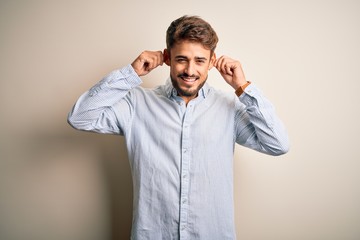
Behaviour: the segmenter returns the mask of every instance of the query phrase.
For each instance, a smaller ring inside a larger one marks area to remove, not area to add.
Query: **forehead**
[[[188,41],[181,41],[183,42],[176,43],[170,50],[172,57],[183,56],[190,58],[197,57],[206,58],[210,58],[211,51],[210,50],[205,48],[201,43]]]

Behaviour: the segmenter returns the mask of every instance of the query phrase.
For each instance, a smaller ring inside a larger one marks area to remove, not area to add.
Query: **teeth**
[[[193,82],[197,79],[195,78],[183,78],[184,81]]]

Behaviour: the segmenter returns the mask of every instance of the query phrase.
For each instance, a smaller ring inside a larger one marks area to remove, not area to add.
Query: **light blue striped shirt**
[[[276,115],[274,109],[270,103],[253,84],[249,85],[241,96],[216,90],[206,83],[199,92],[198,97],[190,101],[187,106],[168,80],[164,85],[151,89],[145,89],[139,86],[142,82],[130,65],[111,73],[79,98],[68,117],[68,121],[75,129],[104,133],[125,135],[133,181],[133,214],[132,239],[142,240],[146,239],[157,240],[186,239],[219,240],[236,239],[235,234],[233,194],[233,157],[235,142],[239,144],[270,155],[279,155],[288,152],[288,136],[283,125]]]

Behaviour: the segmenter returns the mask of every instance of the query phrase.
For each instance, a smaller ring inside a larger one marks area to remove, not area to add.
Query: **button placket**
[[[188,214],[188,208],[189,180],[189,170],[190,166],[191,148],[191,144],[189,122],[191,118],[191,112],[188,107],[187,109],[186,107],[183,119],[182,128],[182,147],[181,170],[181,181],[180,204],[180,224],[179,228],[180,232],[180,239],[186,239],[186,234]]]

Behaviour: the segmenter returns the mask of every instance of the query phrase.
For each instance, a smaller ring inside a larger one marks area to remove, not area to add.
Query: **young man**
[[[225,56],[216,59],[215,50],[218,39],[216,34],[210,25],[199,17],[184,16],[172,22],[167,31],[167,48],[162,52],[144,51],[129,65],[114,71],[79,98],[69,115],[68,121],[74,128],[89,131],[124,135],[126,141],[133,180],[133,216],[132,239],[192,239],[218,240],[236,239],[235,234],[233,200],[233,154],[235,142],[260,152],[272,155],[279,155],[288,152],[288,135],[270,103],[253,84],[247,81],[239,62]],[[140,77],[147,74],[164,63],[170,67],[170,78],[164,85],[151,89],[142,89]],[[226,82],[234,88],[236,94],[226,94],[211,87],[206,83],[208,72],[213,66],[218,70]]]

